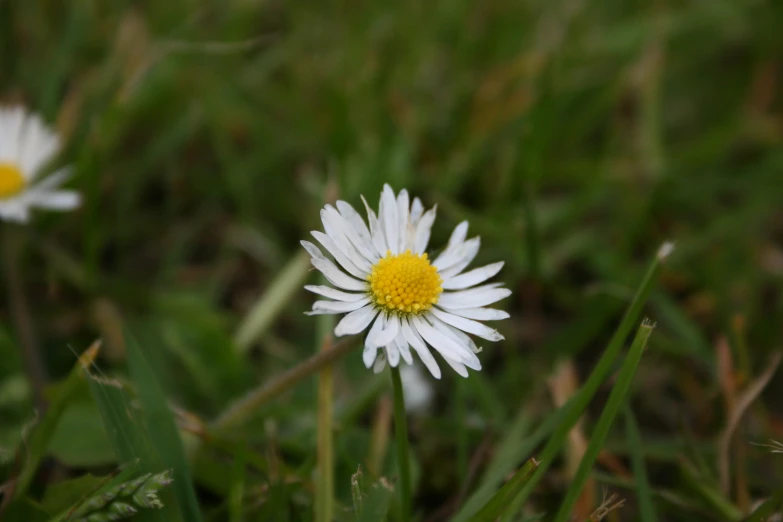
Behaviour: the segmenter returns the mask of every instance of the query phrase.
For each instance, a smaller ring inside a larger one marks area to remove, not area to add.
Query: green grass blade
[[[570,519],[573,508],[587,480],[617,413],[625,401],[648,339],[654,327],[651,323],[645,320],[638,330],[628,355],[619,372],[616,383],[592,434],[587,448],[555,519],[555,522],[564,522]]]
[[[658,518],[653,500],[653,493],[647,475],[643,443],[635,417],[628,402],[626,402],[625,412],[624,412],[626,424],[626,435],[630,448],[631,460],[635,481],[637,487],[636,494],[638,498],[640,522],[657,522]]]
[[[156,376],[130,333],[126,331],[125,336],[129,370],[135,386],[137,395],[143,409],[150,441],[155,448],[164,467],[172,469],[174,480],[172,487],[185,520],[189,522],[197,522],[201,520],[201,515],[191,478],[190,467],[177,427],[163,390]]]
[[[95,343],[79,357],[78,361],[61,387],[41,420],[35,427],[27,444],[27,460],[17,480],[14,494],[15,498],[21,498],[27,491],[41,461],[46,454],[50,441],[56,430],[58,424],[68,404],[81,383],[83,369],[89,366],[98,354],[99,344]]]
[[[530,459],[517,472],[474,516],[470,518],[470,522],[492,522],[498,518],[504,511],[530,479],[532,474],[538,465],[534,459]]]
[[[623,343],[634,324],[637,322],[643,307],[657,278],[662,263],[672,251],[672,244],[666,243],[658,250],[621,322],[592,373],[578,393],[546,420],[519,448],[526,450],[524,455],[528,455],[543,439],[553,432],[540,455],[539,466],[520,493],[523,502],[527,498],[549,468],[560,451],[571,429],[581,416],[610,371],[614,361],[622,348]],[[478,493],[472,496],[454,519],[454,522],[462,522],[468,519],[482,503]],[[481,490],[482,495],[486,494],[487,487]]]
[[[611,370],[614,362],[622,348],[624,342],[633,326],[637,322],[643,307],[656,280],[662,263],[674,247],[667,242],[658,251],[655,258],[648,269],[636,294],[605,351],[595,368],[579,392],[564,407],[566,411],[564,420],[558,426],[541,453],[540,460],[540,465],[529,482],[519,495],[526,500],[532,491],[552,464],[566,441],[569,432],[583,414],[588,405]]]

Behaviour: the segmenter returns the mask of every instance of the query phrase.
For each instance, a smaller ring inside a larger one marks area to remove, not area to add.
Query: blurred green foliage
[[[618,520],[635,520],[634,472],[649,472],[648,489],[661,520],[715,520],[781,489],[783,468],[764,448],[732,446],[732,487],[693,496],[690,487],[717,484],[717,440],[729,417],[726,396],[745,390],[783,340],[783,188],[782,3],[769,0],[551,1],[322,2],[73,0],[68,2],[0,0],[0,104],[23,103],[57,125],[66,142],[58,164],[73,164],[73,186],[84,193],[84,207],[71,214],[39,214],[27,229],[24,282],[55,402],[78,354],[98,337],[103,339],[99,368],[122,383],[126,406],[137,414],[145,400],[128,381],[123,331],[133,332],[182,431],[204,519],[208,520],[310,520],[316,455],[316,378],[306,379],[228,433],[204,433],[232,401],[320,350],[315,321],[302,315],[313,299],[292,282],[309,276],[295,264],[300,240],[319,227],[318,210],[334,196],[360,207],[360,193],[373,205],[384,181],[412,192],[440,210],[431,243],[442,246],[454,225],[465,218],[483,243],[476,264],[506,260],[500,277],[515,293],[504,304],[513,319],[497,324],[507,341],[484,348],[482,372],[465,381],[464,405],[455,400],[456,375],[439,380],[434,412],[409,419],[417,473],[415,509],[429,520],[447,520],[493,467],[491,455],[509,451],[509,432],[523,436],[555,411],[545,379],[560,360],[572,359],[582,380],[590,374],[658,245],[672,239],[678,246],[644,312],[658,323],[629,392],[639,433],[626,435],[621,421],[610,430],[595,479],[628,499]],[[379,385],[355,352],[335,365],[335,488],[339,520],[350,520],[351,476],[379,442],[374,437],[388,388]],[[85,387],[72,393],[29,494],[38,502],[50,484],[91,471],[104,476],[117,467],[96,403]],[[0,483],[18,475],[26,438],[37,424],[8,309],[3,303],[0,329]],[[783,437],[782,380],[775,376],[744,419],[738,440],[762,442]],[[557,510],[569,483],[556,465],[516,519]],[[263,334],[248,346],[234,341],[258,301],[268,308]],[[610,381],[587,410],[582,428],[589,437],[608,395]],[[394,449],[383,447],[376,478],[395,474]],[[469,470],[456,465],[457,431],[468,446]],[[262,300],[285,268],[294,266],[272,302]],[[245,500],[229,510],[230,491],[241,491]],[[386,490],[378,485],[369,496],[387,503]],[[728,345],[729,370],[719,356],[721,343]],[[20,514],[41,506],[13,506]],[[241,457],[245,475],[231,466]]]

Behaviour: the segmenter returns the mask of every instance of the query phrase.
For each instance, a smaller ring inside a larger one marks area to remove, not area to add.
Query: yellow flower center
[[[24,177],[19,169],[15,164],[0,162],[0,199],[5,199],[16,195],[24,189],[26,182]]]
[[[414,255],[409,250],[402,254],[392,255],[390,251],[372,267],[372,271],[368,278],[374,300],[378,305],[395,312],[418,313],[429,309],[437,302],[442,290],[441,286],[442,280],[435,267],[430,264],[427,254]]]

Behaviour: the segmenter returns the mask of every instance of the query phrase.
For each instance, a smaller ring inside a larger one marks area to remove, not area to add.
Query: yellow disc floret
[[[0,199],[8,198],[19,193],[24,189],[26,182],[24,177],[18,167],[12,163],[0,162]]]
[[[429,309],[437,302],[442,290],[441,286],[442,280],[435,267],[431,265],[426,253],[418,255],[408,251],[394,256],[389,250],[385,257],[379,260],[372,268],[371,274],[368,278],[370,285],[373,299],[378,305],[391,311],[405,313],[419,313]]]

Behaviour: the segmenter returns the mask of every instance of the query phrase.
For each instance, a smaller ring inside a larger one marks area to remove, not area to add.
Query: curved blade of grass
[[[172,488],[185,520],[189,522],[197,522],[201,520],[201,515],[191,478],[190,467],[178,430],[164,393],[155,374],[147,362],[141,350],[129,332],[125,332],[126,347],[130,373],[136,388],[136,392],[143,409],[147,429],[151,443],[155,448],[164,468],[173,469],[174,482]]]
[[[519,492],[527,483],[538,464],[535,459],[530,458],[517,472],[484,506],[480,511],[470,518],[470,522],[493,522],[502,514],[508,505],[512,502]]]
[[[545,421],[519,448],[525,450],[524,455],[528,455],[543,439],[553,432],[540,455],[539,465],[531,478],[522,489],[520,503],[524,502],[549,468],[562,448],[573,425],[577,422],[607,376],[631,329],[638,320],[644,305],[656,280],[662,264],[672,251],[673,247],[672,243],[666,243],[659,248],[622,320],[595,368],[581,389],[572,398]],[[471,497],[455,517],[453,522],[464,522],[483,504],[481,496],[487,495],[490,486],[484,486]]]
[[[652,490],[648,480],[645,459],[643,443],[635,417],[628,402],[626,402],[624,414],[626,423],[626,428],[625,430],[630,449],[631,462],[636,484],[636,494],[638,498],[640,522],[657,522],[658,518],[653,500]]]
[[[78,388],[81,382],[82,371],[91,365],[99,351],[99,342],[96,342],[83,353],[63,384],[41,420],[35,427],[27,444],[27,460],[16,482],[14,497],[21,498],[26,493],[42,459],[46,454],[49,443],[66,408],[74,393]]]
[[[618,374],[616,383],[592,434],[587,448],[559,510],[555,518],[555,522],[564,522],[570,519],[575,504],[588,478],[597,457],[603,446],[607,435],[617,413],[625,401],[643,352],[654,325],[645,320],[640,326],[627,356]]]

